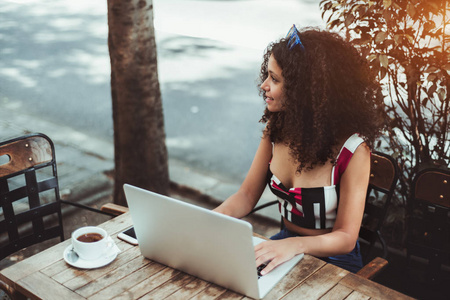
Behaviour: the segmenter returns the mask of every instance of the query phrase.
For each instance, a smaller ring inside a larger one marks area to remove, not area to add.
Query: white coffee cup
[[[71,238],[74,250],[82,260],[95,260],[103,256],[112,246],[112,242],[108,242],[108,236],[107,232],[103,229],[99,227],[91,226],[85,226],[87,227],[82,227],[74,231]]]

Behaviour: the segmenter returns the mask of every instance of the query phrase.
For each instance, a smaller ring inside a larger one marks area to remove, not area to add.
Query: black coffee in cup
[[[77,236],[77,240],[82,242],[89,243],[95,242],[100,240],[104,238],[103,237],[101,234],[97,233],[85,233],[87,234],[83,234],[78,237]]]

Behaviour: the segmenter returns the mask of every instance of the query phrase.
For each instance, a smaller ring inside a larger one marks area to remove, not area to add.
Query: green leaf
[[[361,44],[367,44],[371,43],[372,39],[371,41],[371,37],[370,34],[364,33],[362,33],[361,36]]]
[[[404,38],[405,36],[411,44],[414,44],[414,40],[413,36],[412,36],[408,34],[404,34]]]
[[[330,9],[332,5],[331,1],[326,0],[322,0],[319,5],[320,6],[322,7],[323,13],[323,14]]]
[[[340,25],[341,23],[342,22],[338,19],[336,19],[334,20],[329,23],[328,22],[328,26],[331,30],[332,29],[335,27]]]
[[[436,28],[436,25],[434,21],[431,20],[427,22],[424,25],[424,31],[426,34],[432,30]]]
[[[427,3],[430,7],[431,12],[435,14],[439,11],[439,8],[438,4],[434,3],[430,1],[427,2]]]
[[[379,80],[382,80],[387,74],[387,69],[385,67],[381,67],[379,73],[380,77]]]
[[[377,58],[377,55],[375,54],[370,54],[367,58],[370,62]]]
[[[402,9],[398,4],[394,2],[392,5],[395,9],[399,10]]]
[[[387,55],[383,54],[380,54],[379,57],[380,62],[383,67],[386,68],[387,68],[389,64]]]
[[[361,6],[361,4],[355,4],[355,6],[354,4],[350,10],[353,14],[354,13],[358,11]]]
[[[376,43],[380,43],[384,41],[386,39],[387,35],[387,33],[383,31],[379,31],[375,37],[375,41]]]
[[[385,9],[389,8],[391,6],[392,2],[391,0],[383,0],[383,5]]]
[[[432,96],[436,90],[437,89],[437,85],[434,83],[432,83],[432,84],[428,90],[427,93],[429,97],[433,97]]]
[[[407,9],[406,9],[408,13],[408,15],[413,19],[416,14],[416,9],[414,5],[410,1],[407,5]]]
[[[441,67],[446,71],[447,71],[447,72],[450,76],[450,63],[446,64]]]
[[[438,70],[440,69],[434,66],[430,66],[424,71],[427,73],[432,73],[437,71]]]
[[[345,24],[347,27],[351,25],[355,18],[356,17],[352,14],[351,13],[347,14],[347,15],[345,19]]]
[[[440,88],[437,92],[438,96],[441,102],[442,100],[442,103],[445,99],[445,96],[446,92],[444,88]]]
[[[427,77],[427,81],[432,82],[434,82],[435,81],[437,77],[436,74],[429,74]]]

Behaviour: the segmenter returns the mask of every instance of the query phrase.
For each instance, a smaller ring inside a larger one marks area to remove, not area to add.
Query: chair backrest
[[[359,236],[360,240],[367,242],[369,246],[365,252],[363,257],[367,258],[373,250],[377,238],[381,243],[383,253],[381,257],[386,258],[387,256],[387,246],[381,234],[381,229],[390,203],[395,190],[399,175],[397,164],[391,156],[380,152],[374,151],[371,156],[371,167],[369,184],[366,196],[366,203],[364,212],[364,216],[360,230]]]
[[[55,152],[53,142],[44,134],[31,134],[0,143],[0,201],[1,205],[0,218],[0,260],[19,250],[52,238],[59,237],[64,240],[62,223],[61,206],[56,168]]]
[[[441,265],[450,263],[450,170],[446,170],[433,168],[428,168],[419,172],[414,178],[412,188],[412,196],[409,205],[407,248],[408,265],[412,255],[424,258],[428,260],[428,278],[432,281],[438,278]]]
[[[413,183],[413,205],[416,200],[419,201],[426,201],[438,207],[450,208],[450,170],[446,170],[433,168],[428,168],[430,169],[425,169],[418,173]]]

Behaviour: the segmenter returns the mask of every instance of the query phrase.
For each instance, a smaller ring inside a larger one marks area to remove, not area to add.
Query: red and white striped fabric
[[[295,187],[288,190],[277,177],[271,173],[269,164],[267,180],[270,189],[276,195],[279,202],[279,208],[281,215],[291,222],[301,227],[313,229],[318,229],[333,228],[336,218],[339,199],[339,182],[342,175],[345,171],[357,147],[364,141],[357,133],[347,139],[339,153],[335,166],[333,166],[331,177],[331,186],[308,188]]]

